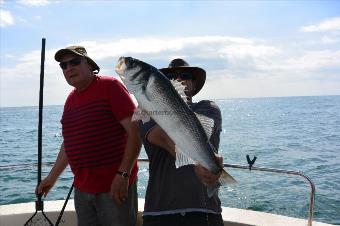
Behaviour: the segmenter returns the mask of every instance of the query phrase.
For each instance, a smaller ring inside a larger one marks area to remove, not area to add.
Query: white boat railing
[[[307,180],[310,186],[310,200],[308,214],[308,226],[312,226],[313,215],[314,211],[315,193],[315,186],[312,180],[301,172],[297,171],[286,170],[273,168],[257,167],[252,166],[248,166],[233,164],[223,164],[223,167],[231,168],[244,169],[251,171],[258,171],[276,173],[299,176]],[[142,158],[144,159],[138,159],[139,162],[147,162],[150,160]]]
[[[299,176],[308,181],[310,188],[310,197],[308,213],[308,226],[312,226],[313,215],[314,211],[315,195],[315,186],[312,180],[307,176],[301,172],[297,171],[279,169],[275,168],[255,167],[251,165],[246,165],[228,164],[224,163],[222,167],[241,169],[252,171],[258,171],[274,173],[286,174],[288,175]],[[9,168],[26,167],[35,165],[37,164],[20,164],[16,165],[10,165],[0,166],[0,168]],[[139,158],[138,161],[141,162],[149,162],[149,160],[145,158]],[[53,162],[48,162],[43,165],[53,165]]]
[[[299,176],[307,180],[310,186],[310,200],[308,214],[308,226],[312,226],[313,215],[315,196],[315,186],[311,179],[307,176],[303,174],[304,173],[298,171],[294,171],[279,169],[272,168],[256,167],[252,167],[251,170],[260,171],[266,172],[277,173],[292,175]],[[232,164],[223,164],[224,167],[235,168],[241,169],[245,169],[249,170],[249,168],[248,166],[244,166]]]

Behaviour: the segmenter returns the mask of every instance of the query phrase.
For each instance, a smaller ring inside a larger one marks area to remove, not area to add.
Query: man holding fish
[[[130,92],[133,93],[139,105],[138,109],[132,118],[140,121],[140,130],[144,146],[149,159],[149,180],[146,193],[143,220],[143,226],[191,225],[202,226],[213,225],[222,226],[221,205],[217,192],[219,184],[228,182],[232,183],[236,181],[221,167],[222,158],[217,156],[221,126],[221,114],[219,108],[214,102],[205,100],[197,103],[192,103],[192,97],[201,90],[205,82],[206,72],[200,67],[190,67],[188,63],[182,59],[173,59],[168,67],[158,70],[150,65],[136,59],[128,57],[120,59],[116,67],[116,71],[120,76]]]

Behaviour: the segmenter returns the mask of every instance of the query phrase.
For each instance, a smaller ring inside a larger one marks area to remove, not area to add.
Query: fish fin
[[[173,86],[178,93],[185,102],[186,104],[188,100],[187,94],[186,96],[185,92],[185,88],[187,88],[180,82],[176,80],[172,79],[170,81]]]
[[[177,168],[187,165],[196,163],[193,160],[184,154],[175,147],[176,156],[176,160],[175,162],[176,168]]]
[[[145,111],[138,107],[133,114],[132,117],[131,121],[137,121],[141,120],[144,123],[148,122],[149,120],[150,122],[150,116]]]
[[[209,186],[207,188],[207,193],[209,198],[211,198],[218,190],[221,185],[230,184],[234,184],[238,182],[228,173],[223,169],[220,177],[218,181],[215,185]]]
[[[219,179],[219,183],[222,185],[224,185],[228,183],[229,184],[234,184],[238,182],[228,173],[223,169],[221,175]]]
[[[206,116],[201,114],[195,113],[198,119],[203,127],[206,134],[209,139],[210,139],[211,136],[213,131],[214,125],[214,120]]]
[[[214,194],[218,192],[219,188],[221,185],[218,181],[216,184],[212,186],[208,186],[207,189],[207,194],[210,199]]]

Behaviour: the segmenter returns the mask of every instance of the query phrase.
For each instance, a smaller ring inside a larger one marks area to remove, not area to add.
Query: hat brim
[[[76,55],[78,56],[85,57],[88,61],[90,65],[92,65],[94,71],[97,70],[99,72],[100,69],[98,65],[89,57],[79,53],[70,49],[60,49],[60,50],[56,52],[55,57],[54,57],[56,61],[61,62],[62,59],[65,55],[70,54]]]
[[[189,67],[184,66],[180,67],[164,68],[158,70],[161,71],[166,77],[166,74],[173,72],[188,72],[192,74],[194,78],[195,85],[195,89],[193,93],[193,96],[197,94],[203,87],[205,83],[206,77],[206,72],[202,68],[196,67]]]

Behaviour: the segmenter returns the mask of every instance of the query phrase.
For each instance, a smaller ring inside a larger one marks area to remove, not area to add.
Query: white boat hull
[[[289,217],[273,214],[255,211],[232,208],[222,207],[222,214],[225,226],[307,226],[307,220]],[[0,205],[0,226],[21,226],[35,213],[35,205],[34,201],[29,203],[25,203],[5,205]],[[63,199],[58,201],[44,201],[44,212],[49,219],[54,223],[55,223],[59,215],[61,209],[64,203]],[[76,226],[77,222],[75,213],[73,200],[69,200],[68,204],[65,209],[60,225],[71,226]],[[138,199],[138,221],[137,226],[142,225],[142,215],[144,204],[144,199]],[[322,223],[313,221],[313,226],[331,226],[331,224]],[[42,216],[41,212],[38,212],[36,218],[41,218]]]

